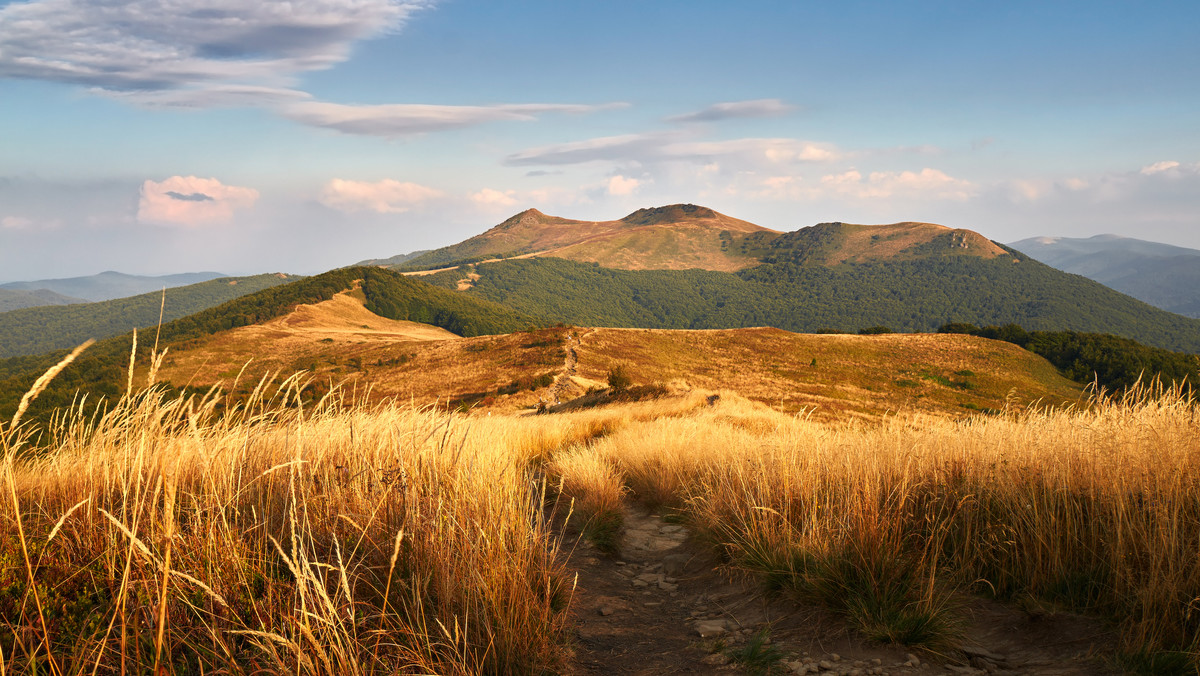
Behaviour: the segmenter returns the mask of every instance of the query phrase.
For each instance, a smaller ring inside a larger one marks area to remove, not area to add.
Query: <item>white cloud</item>
[[[625,196],[630,195],[637,190],[641,182],[635,178],[629,178],[619,175],[615,175],[609,179],[607,186],[607,191],[609,195],[618,196]]]
[[[779,116],[792,112],[796,107],[784,103],[778,99],[758,99],[735,102],[725,102],[714,104],[701,110],[666,118],[667,122],[703,122],[718,121],[736,118],[755,118]]]
[[[334,178],[325,185],[319,198],[319,202],[326,206],[346,212],[367,211],[374,211],[378,213],[401,213],[443,195],[440,191],[414,183],[385,179],[375,182],[354,181]]]
[[[1139,172],[1144,175],[1151,175],[1168,171],[1179,167],[1180,163],[1176,161],[1162,161],[1143,167]]]
[[[33,220],[23,217],[9,215],[2,218],[0,218],[0,228],[9,229],[24,229],[33,225]]]
[[[504,191],[488,188],[483,188],[482,190],[470,195],[469,199],[478,206],[489,209],[514,206],[519,203],[515,190],[508,190]]]
[[[0,9],[0,76],[68,82],[109,90],[155,90],[235,84],[276,86],[290,82],[301,73],[327,68],[346,59],[353,43],[398,28],[411,14],[431,3],[390,0],[306,0],[247,2],[240,0],[199,0],[184,2],[169,0],[36,0],[10,4]]]
[[[855,169],[839,174],[821,177],[820,184],[824,192],[859,199],[914,198],[965,201],[975,193],[975,186],[968,181],[954,178],[937,169],[925,168],[918,172],[909,171],[897,172],[872,172],[865,177]]]
[[[205,178],[174,176],[159,183],[148,179],[142,184],[137,216],[139,222],[158,224],[192,226],[227,223],[232,220],[235,212],[252,208],[259,198],[259,192],[251,188],[224,185],[215,178]]]
[[[411,104],[347,105],[315,101],[307,101],[282,105],[278,110],[282,116],[308,125],[335,129],[344,133],[383,136],[397,136],[460,128],[495,121],[532,121],[541,113],[584,113],[625,104],[610,104],[599,106],[564,104],[503,104],[487,106],[462,106]]]

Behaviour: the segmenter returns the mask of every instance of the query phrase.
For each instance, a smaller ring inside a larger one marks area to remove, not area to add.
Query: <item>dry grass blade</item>
[[[32,402],[40,395],[53,379],[85,350],[95,342],[92,338],[77,347],[54,366],[49,369],[38,378],[22,398],[10,424],[10,433],[16,430],[20,420]]]
[[[53,540],[56,535],[69,517],[78,509],[91,502],[91,497],[81,500],[69,509],[56,523],[50,532],[46,539],[47,543]]]

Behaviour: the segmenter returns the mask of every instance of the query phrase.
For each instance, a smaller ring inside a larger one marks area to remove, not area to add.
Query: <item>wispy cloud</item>
[[[335,178],[329,181],[323,189],[319,199],[321,204],[344,212],[371,211],[379,213],[401,213],[444,195],[440,190],[410,182],[402,182],[391,179],[385,179],[375,182],[354,181]]]
[[[141,188],[137,217],[138,222],[162,225],[195,226],[226,223],[232,220],[235,212],[252,208],[259,198],[259,192],[251,188],[225,185],[215,178],[198,178],[194,176],[173,176],[161,182],[146,179]]]
[[[785,138],[746,138],[718,141],[701,141],[684,132],[663,131],[595,138],[581,141],[531,148],[505,157],[504,164],[511,166],[566,165],[603,161],[649,164],[665,162],[690,162],[708,164],[721,159],[738,159],[750,163],[826,162],[840,157],[843,153],[832,144]]]
[[[599,106],[564,104],[502,104],[487,106],[458,106],[413,104],[349,105],[312,101],[284,105],[279,108],[280,115],[308,125],[333,129],[350,134],[382,136],[399,136],[461,128],[496,121],[530,121],[545,113],[585,113],[622,104],[607,104]]]
[[[295,87],[302,74],[332,67],[348,59],[354,43],[400,29],[415,12],[434,6],[434,0],[266,0],[255,2],[236,0],[199,0],[183,3],[176,0],[36,0],[0,6],[0,78],[32,79],[82,85],[91,93],[147,108],[261,107],[269,109],[292,121],[354,134],[396,136],[461,128],[494,121],[529,121],[544,113],[584,113],[628,105],[508,104],[481,106],[454,106],[414,104],[350,105],[319,101]]]
[[[795,106],[785,104],[779,99],[759,99],[745,101],[716,103],[701,110],[665,118],[666,121],[675,123],[712,122],[738,118],[758,118],[782,116],[795,110]]]

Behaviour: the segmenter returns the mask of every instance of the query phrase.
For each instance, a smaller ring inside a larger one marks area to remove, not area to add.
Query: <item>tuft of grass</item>
[[[765,676],[779,671],[780,664],[785,655],[779,648],[770,642],[770,628],[765,628],[755,633],[742,647],[726,649],[726,653],[732,661],[742,666],[751,676]]]

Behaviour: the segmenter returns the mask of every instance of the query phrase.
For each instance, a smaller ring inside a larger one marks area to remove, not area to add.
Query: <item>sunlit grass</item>
[[[1121,626],[1128,653],[1191,661],[1200,635],[1200,566],[1200,419],[1195,402],[1180,392],[1139,392],[1082,409],[1034,410],[955,422],[939,418],[892,418],[880,424],[829,424],[780,413],[727,392],[710,399],[707,392],[557,415],[467,416],[388,403],[368,405],[337,389],[315,406],[302,405],[302,382],[261,383],[246,405],[222,408],[220,395],[166,400],[152,389],[128,396],[96,417],[82,404],[36,435],[31,427],[0,428],[0,669],[5,673],[213,672],[246,674],[267,670],[312,674],[454,673],[541,673],[566,668],[573,579],[566,570],[555,517],[566,517],[608,552],[619,548],[620,517],[630,500],[681,514],[695,533],[721,551],[731,571],[754,576],[775,593],[828,606],[865,637],[939,649],[955,645],[961,625],[956,608],[968,592],[1041,602],[1109,617]]]

